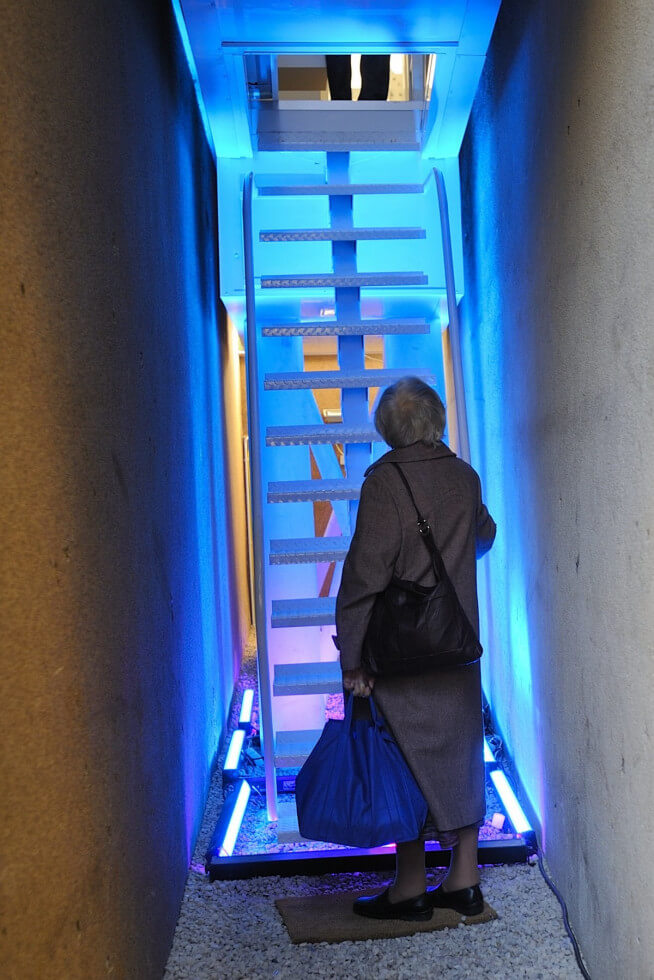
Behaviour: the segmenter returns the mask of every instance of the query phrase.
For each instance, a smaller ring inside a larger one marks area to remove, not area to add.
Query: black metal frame
[[[230,857],[219,857],[211,848],[207,851],[205,867],[211,881],[240,880],[263,876],[317,875],[335,873],[348,873],[367,871],[392,871],[395,866],[395,850],[390,848],[381,848],[372,850],[338,849],[308,852],[286,852],[273,854],[237,855]],[[527,860],[529,849],[527,841],[522,838],[502,841],[480,841],[478,849],[478,863],[483,864],[500,864],[523,863]],[[440,849],[437,844],[426,843],[426,866],[431,867],[448,867],[450,859],[450,851]]]

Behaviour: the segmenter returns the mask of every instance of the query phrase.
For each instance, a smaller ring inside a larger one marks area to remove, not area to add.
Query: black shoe
[[[389,888],[377,896],[357,898],[353,904],[353,911],[359,915],[379,919],[400,919],[406,921],[425,921],[431,919],[433,910],[426,892],[421,895],[411,899],[395,903],[389,901]]]
[[[479,885],[448,892],[443,890],[442,886],[427,891],[427,898],[432,908],[446,908],[454,910],[465,916],[479,915],[484,909],[484,899]]]

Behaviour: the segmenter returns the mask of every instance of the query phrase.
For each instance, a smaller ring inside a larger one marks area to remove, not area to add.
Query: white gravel
[[[488,923],[400,938],[373,941],[292,945],[273,900],[282,895],[298,895],[381,886],[386,879],[380,874],[328,875],[317,877],[270,877],[234,882],[209,882],[201,873],[191,871],[165,979],[172,980],[258,980],[262,978],[348,978],[366,980],[417,980],[444,976],[464,980],[535,978],[580,978],[573,951],[563,926],[558,905],[535,866],[515,865],[482,868],[482,888],[500,918]]]

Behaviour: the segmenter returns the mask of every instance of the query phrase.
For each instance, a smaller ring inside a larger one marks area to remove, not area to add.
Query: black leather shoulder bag
[[[429,523],[421,516],[409,483],[401,467],[396,463],[392,463],[398,471],[411,499],[417,515],[417,529],[430,554],[436,581],[435,585],[426,587],[414,582],[393,578],[385,590],[377,595],[363,645],[362,666],[376,676],[418,674],[439,669],[466,665],[476,662],[482,654],[482,646],[459,600],[433,536]]]

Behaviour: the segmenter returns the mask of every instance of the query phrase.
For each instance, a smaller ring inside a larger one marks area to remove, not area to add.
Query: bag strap
[[[354,694],[349,690],[344,700],[344,714],[345,730],[350,734],[352,733],[354,712]],[[372,695],[369,695],[368,700],[372,723],[376,728],[386,730],[385,720],[379,711]]]
[[[344,714],[345,730],[349,733],[351,732],[353,723],[353,718],[354,696],[352,692],[348,691],[346,696],[344,699]]]
[[[373,723],[377,728],[382,729],[385,727],[385,722],[383,717],[377,708],[376,704],[372,695],[369,696],[369,704],[370,712]]]
[[[459,606],[460,613],[471,628],[467,615],[460,602],[457,592],[450,578],[428,522],[421,514],[414,497],[411,487],[405,474],[399,464],[390,460],[386,462],[393,464],[398,472],[413,504],[417,517],[418,530],[432,558],[432,566],[437,577],[450,588]],[[381,465],[377,463],[372,465]]]
[[[426,519],[422,516],[418,507],[412,490],[408,480],[400,465],[395,462],[391,462],[399,474],[413,504],[417,517],[417,525],[419,533],[427,548],[430,554],[435,573],[440,580],[448,582],[450,581],[445,565],[440,552],[436,544],[431,527]]]

